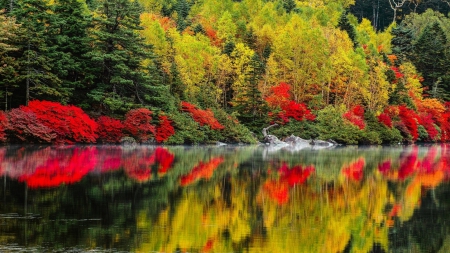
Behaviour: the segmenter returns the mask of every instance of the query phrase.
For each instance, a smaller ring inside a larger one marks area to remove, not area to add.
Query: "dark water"
[[[139,146],[134,148],[117,146],[25,147],[0,147],[0,252],[450,252],[450,145],[433,145],[429,146],[387,147],[347,147],[324,150],[278,150],[255,146],[193,147],[167,147]]]

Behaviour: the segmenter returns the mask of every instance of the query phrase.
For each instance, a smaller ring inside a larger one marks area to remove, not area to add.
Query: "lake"
[[[316,150],[310,149],[292,150],[261,146],[170,146],[166,147],[156,146],[16,146],[0,147],[0,252],[450,252],[450,144],[384,147],[361,147],[353,146]]]

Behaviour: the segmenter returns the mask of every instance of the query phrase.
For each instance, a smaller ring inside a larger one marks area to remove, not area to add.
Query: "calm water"
[[[324,150],[277,150],[255,146],[193,147],[167,147],[139,146],[134,148],[117,146],[27,147],[0,147],[0,252],[450,252],[450,145],[387,147],[347,147]]]

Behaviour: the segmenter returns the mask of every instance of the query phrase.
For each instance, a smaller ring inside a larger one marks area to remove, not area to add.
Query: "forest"
[[[440,0],[221,0],[0,0],[0,140],[6,143],[117,143],[128,139],[142,143],[193,144],[222,142],[231,143],[255,143],[262,138],[261,129],[277,122],[279,127],[271,129],[271,133],[281,138],[294,135],[307,139],[331,139],[343,144],[376,144],[430,142],[446,142],[450,140],[450,40],[450,21],[447,14],[450,9],[450,1]]]

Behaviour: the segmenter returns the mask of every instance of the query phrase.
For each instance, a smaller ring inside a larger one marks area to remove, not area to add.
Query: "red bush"
[[[99,138],[102,142],[109,143],[116,143],[120,142],[120,141],[123,136],[123,132],[122,132],[124,127],[123,123],[119,120],[106,116],[100,116],[97,120],[98,127],[97,129],[97,133]]]
[[[365,128],[364,115],[364,109],[362,106],[358,105],[357,105],[350,110],[343,114],[343,118],[347,120],[352,124],[356,126],[361,130]]]
[[[4,111],[0,111],[0,142],[5,142],[7,138],[6,132],[5,131],[9,128],[9,124],[8,120],[7,115]]]
[[[93,120],[78,107],[70,105],[66,106],[56,102],[34,100],[30,102],[28,106],[25,107],[21,110],[34,112],[39,123],[40,123],[53,130],[56,134],[56,142],[65,143],[79,142],[92,143],[96,142],[97,134],[96,136],[97,123]]]
[[[419,122],[426,130],[430,139],[431,140],[435,140],[436,138],[439,134],[439,132],[436,128],[434,124],[433,115],[426,113],[422,113],[424,114],[419,115]]]
[[[285,112],[286,117],[290,117],[293,118],[298,121],[307,120],[313,121],[315,119],[315,115],[312,114],[310,110],[308,110],[306,105],[302,103],[298,103],[293,101],[290,101],[287,105],[282,107],[282,108]]]
[[[266,97],[266,101],[270,107],[279,107],[281,108],[288,105],[290,101],[291,96],[289,92],[291,88],[289,84],[282,82],[279,85],[271,87],[271,90],[272,94]]]
[[[184,102],[181,102],[183,112],[184,111],[190,113],[192,117],[196,122],[200,124],[200,126],[206,125],[210,126],[211,129],[215,130],[219,130],[224,129],[224,126],[219,123],[218,121],[214,116],[213,112],[210,110],[202,110],[197,108],[193,105],[187,102],[182,101]]]
[[[151,118],[152,112],[145,108],[140,108],[138,109],[134,109],[129,111],[125,116],[124,126],[124,130],[128,132],[140,142],[148,140],[150,137],[155,136],[155,127],[151,124],[152,116]]]
[[[418,118],[418,117],[414,110],[410,109],[403,105],[401,105],[397,108],[399,108],[399,116],[402,122],[406,127],[413,138],[413,140],[417,140],[418,136],[418,123],[416,119]]]
[[[166,140],[175,133],[175,130],[167,116],[161,115],[160,117],[159,115],[160,125],[156,127],[156,133],[155,138],[157,142],[162,142]]]
[[[378,121],[386,126],[390,128],[392,128],[392,120],[388,114],[386,113],[381,113],[378,117]]]
[[[21,107],[19,108],[15,108],[8,112],[8,118],[10,123],[10,127],[11,137],[13,136],[22,141],[44,143],[52,143],[56,139],[57,135],[54,130],[41,123],[37,118],[35,113],[29,110],[25,110],[24,111],[25,107]]]

